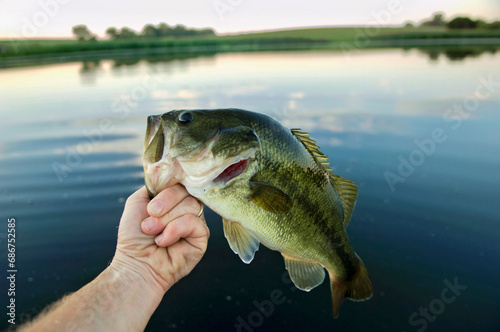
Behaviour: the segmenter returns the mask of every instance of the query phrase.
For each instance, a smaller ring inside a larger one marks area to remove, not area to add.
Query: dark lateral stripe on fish
[[[329,240],[332,246],[332,248],[343,262],[352,262],[353,256],[346,251],[345,241],[348,245],[348,239],[342,239],[336,231],[334,227],[331,227],[331,219],[334,218],[331,211],[322,208],[320,204],[313,200],[309,199],[313,193],[311,192],[312,188],[305,186],[301,192],[297,194],[300,198],[295,201],[295,203],[301,206],[303,211],[309,211],[313,214],[311,220],[317,228],[324,229],[330,234]],[[329,184],[321,172],[310,169],[304,169],[300,166],[284,168],[277,169],[277,166],[268,162],[263,162],[262,167],[269,170],[274,170],[274,174],[283,174],[289,178],[293,175],[301,178],[306,177],[318,188],[324,189]],[[356,272],[357,267],[350,263],[346,268],[346,272],[347,276],[350,276]]]

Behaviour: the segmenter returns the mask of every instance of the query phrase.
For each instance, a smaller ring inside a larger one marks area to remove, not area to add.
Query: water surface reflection
[[[211,233],[208,252],[194,272],[171,289],[148,325],[149,331],[161,331],[168,327],[186,330],[233,330],[240,316],[245,321],[255,309],[254,301],[264,301],[274,289],[281,290],[288,300],[262,321],[261,330],[417,330],[408,317],[441,294],[444,279],[457,280],[469,287],[428,326],[436,330],[499,330],[500,296],[497,284],[500,256],[497,195],[499,190],[500,144],[498,139],[500,91],[495,84],[488,98],[478,99],[477,109],[462,117],[459,129],[444,114],[474,97],[481,79],[500,81],[499,52],[483,51],[457,56],[462,61],[451,61],[450,54],[436,57],[414,50],[370,50],[354,54],[349,62],[341,51],[233,53],[177,58],[103,60],[0,70],[0,210],[17,220],[19,277],[18,312],[30,316],[67,292],[75,291],[106,267],[115,249],[117,226],[126,197],[143,183],[141,157],[146,116],[180,108],[238,107],[266,113],[289,126],[307,130],[329,156],[335,173],[353,180],[359,187],[359,199],[347,233],[371,273],[375,291],[373,299],[363,303],[345,302],[339,320],[331,319],[331,301],[327,283],[309,293],[296,291],[281,280],[285,268],[280,255],[261,247],[251,265],[244,265],[230,250],[223,235],[220,218],[208,210],[206,214]],[[384,175],[387,171],[397,174],[402,158],[406,160],[438,127],[447,135],[447,140],[437,145],[392,192]]]

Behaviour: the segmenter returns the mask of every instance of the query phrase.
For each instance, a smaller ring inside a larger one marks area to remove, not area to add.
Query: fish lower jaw
[[[255,158],[256,149],[251,149],[240,155],[232,158],[231,158],[213,168],[210,172],[203,176],[187,176],[183,179],[182,183],[191,195],[197,197],[201,196],[215,188],[221,188],[228,184],[232,180],[244,173],[248,168],[249,163]],[[233,166],[243,163],[245,164],[238,167],[227,176],[223,176],[223,173]]]
[[[182,182],[182,174],[179,170],[179,167],[174,164],[167,163],[163,162],[156,162],[158,163],[151,164],[145,163],[144,168],[145,184],[148,191],[153,197],[166,188],[173,186],[178,183]]]
[[[144,163],[144,170],[146,187],[152,196],[156,195],[161,191],[178,183],[183,184],[191,195],[196,196],[202,195],[214,187],[223,187],[232,180],[245,172],[248,167],[248,162],[254,159],[257,150],[252,148],[235,157],[220,161],[213,157],[195,162],[180,161],[174,158],[167,158],[154,163]],[[234,171],[226,177],[220,177],[229,168],[243,161],[247,161],[241,167],[237,167]]]

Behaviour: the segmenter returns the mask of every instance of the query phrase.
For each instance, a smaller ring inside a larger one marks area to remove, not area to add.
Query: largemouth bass
[[[352,182],[331,173],[327,159],[308,134],[296,129],[288,129],[266,115],[235,109],[220,109],[216,110],[177,110],[149,117],[145,143],[144,159],[145,182],[149,193],[152,198],[162,190],[177,183],[183,184],[189,193],[222,216],[224,233],[232,250],[246,263],[250,263],[260,243],[269,248],[281,252],[291,279],[298,289],[309,291],[323,282],[326,268],[330,279],[334,317],[338,317],[340,306],[345,298],[357,301],[368,299],[372,294],[371,280],[362,261],[352,249],[345,229],[351,217],[357,195],[357,186]]]

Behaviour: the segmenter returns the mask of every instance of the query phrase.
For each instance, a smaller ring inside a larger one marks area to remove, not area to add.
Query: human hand
[[[161,301],[164,294],[172,285],[191,271],[206,251],[209,232],[203,217],[197,217],[202,205],[188,193],[182,185],[179,184],[161,191],[151,202],[148,196],[147,190],[143,187],[130,196],[126,203],[119,227],[117,248],[114,258],[109,267],[93,280],[76,292],[65,297],[51,306],[34,320],[21,327],[22,331],[60,331],[64,330],[103,331],[113,330],[120,331],[143,331],[152,315]]]
[[[111,266],[122,272],[139,274],[149,282],[153,284],[153,288],[159,288],[165,292],[175,283],[190,272],[200,260],[206,251],[209,235],[209,230],[203,216],[197,217],[202,205],[197,199],[191,196],[182,185],[178,184],[160,192],[157,196],[150,201],[147,190],[143,187],[130,196],[127,200],[120,223],[116,253]]]

